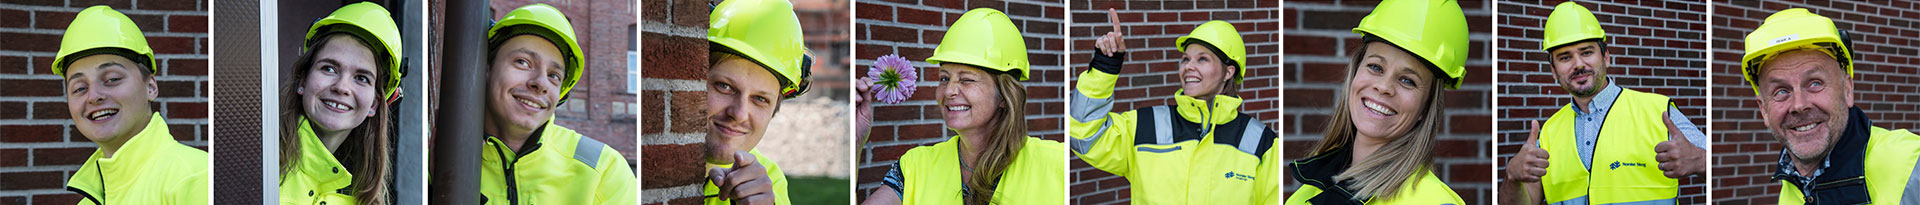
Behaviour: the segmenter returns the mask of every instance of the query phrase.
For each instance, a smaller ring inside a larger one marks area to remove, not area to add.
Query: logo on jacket
[[[1252,176],[1239,173],[1235,173],[1235,172],[1230,171],[1226,173],[1225,174],[1225,178],[1230,179],[1236,179],[1242,181],[1249,181],[1255,178]]]
[[[1610,169],[1616,169],[1622,166],[1632,166],[1641,167],[1643,168],[1647,166],[1646,163],[1634,163],[1630,162],[1624,163],[1617,161],[1616,161],[1610,165]]]

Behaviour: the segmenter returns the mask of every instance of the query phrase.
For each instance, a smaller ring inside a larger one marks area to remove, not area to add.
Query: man
[[[487,32],[492,76],[487,85],[487,109],[483,123],[487,136],[482,158],[481,192],[487,204],[637,204],[635,176],[624,157],[609,146],[553,123],[554,109],[564,102],[568,93],[583,73],[585,60],[570,24],[564,15],[551,6],[540,3],[517,8],[504,16]]]
[[[703,189],[706,204],[790,204],[786,178],[778,165],[764,157],[755,147],[766,134],[768,121],[778,112],[783,100],[801,95],[808,87],[808,71],[811,60],[807,57],[800,24],[789,2],[776,0],[729,0],[716,5],[710,17],[709,40],[709,64],[707,87],[707,116],[711,123],[706,137],[708,180]]]
[[[1553,114],[1544,125],[1534,121],[1528,141],[1507,164],[1507,179],[1503,185],[1509,203],[1594,204],[1643,203],[1672,204],[1678,194],[1678,179],[1705,172],[1708,163],[1704,145],[1691,142],[1705,142],[1705,135],[1663,95],[1630,90],[1611,83],[1606,77],[1612,57],[1606,51],[1605,34],[1590,10],[1573,2],[1566,2],[1557,6],[1546,22],[1543,50],[1548,52],[1555,79],[1573,98],[1573,102]]]
[[[152,51],[138,27],[126,15],[106,6],[92,6],[78,13],[64,34],[51,72],[64,78],[63,84],[67,107],[77,132],[100,146],[68,180],[67,189],[85,197],[79,204],[207,204],[210,190],[208,152],[178,143],[170,133],[167,123],[150,105],[160,92],[153,75],[157,70]]]
[[[1779,157],[1779,167],[1772,178],[1783,184],[1778,203],[1783,204],[1920,204],[1920,181],[1914,181],[1916,160],[1920,159],[1920,137],[1907,130],[1890,130],[1874,126],[1861,109],[1854,106],[1852,73],[1854,66],[1853,50],[1847,32],[1837,29],[1831,19],[1811,13],[1804,9],[1796,8],[1778,12],[1767,18],[1760,27],[1746,36],[1742,67],[1743,76],[1752,86],[1758,99],[1761,116],[1769,130],[1785,147]]]

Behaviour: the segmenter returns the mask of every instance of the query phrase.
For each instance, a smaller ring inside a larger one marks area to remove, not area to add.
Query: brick
[[[37,103],[33,103],[32,119],[54,119],[69,120],[73,118],[69,114],[69,112],[65,102],[39,102]]]
[[[97,149],[93,147],[83,147],[81,148],[38,148],[33,151],[34,166],[67,165],[82,165]]]
[[[182,10],[184,11],[199,10],[205,5],[196,5],[195,2],[201,2],[199,1],[139,1],[139,9],[144,10]]]
[[[60,188],[64,183],[65,176],[63,176],[61,172],[55,171],[49,172],[11,172],[4,175],[0,175],[0,179],[10,182],[5,184],[0,184],[0,190],[16,190],[39,189],[47,189]]]
[[[5,142],[18,143],[47,142],[60,142],[64,136],[62,134],[64,133],[63,126],[55,125],[5,125],[0,127],[0,132],[8,133],[9,137],[0,140]]]
[[[167,32],[205,33],[208,28],[208,19],[206,16],[186,15],[173,15],[168,17]]]

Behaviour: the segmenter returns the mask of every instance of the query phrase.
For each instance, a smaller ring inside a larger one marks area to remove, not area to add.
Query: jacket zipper
[[[506,179],[505,180],[507,187],[506,193],[509,204],[518,204],[516,180],[514,179],[515,175],[512,168],[515,160],[511,160],[504,155],[505,151],[500,149],[500,145],[494,146],[503,163],[503,167]],[[501,143],[497,141],[494,143]]]

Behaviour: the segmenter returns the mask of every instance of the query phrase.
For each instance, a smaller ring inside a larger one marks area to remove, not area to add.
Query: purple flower
[[[891,54],[877,58],[874,65],[870,66],[866,79],[872,80],[875,84],[870,91],[877,100],[891,104],[895,104],[906,101],[916,89],[916,83],[918,79],[917,69],[911,66],[906,59],[895,54]]]

